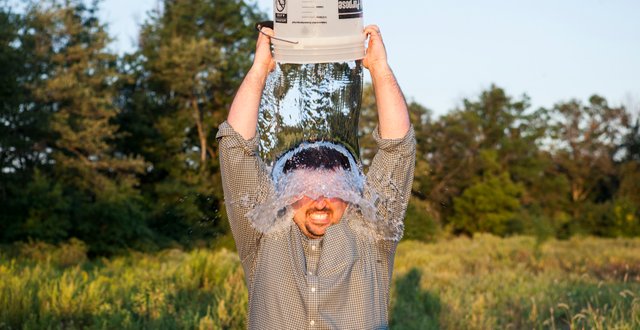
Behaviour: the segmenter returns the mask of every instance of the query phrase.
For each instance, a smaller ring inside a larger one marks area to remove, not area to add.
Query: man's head
[[[344,200],[336,197],[332,197],[318,196],[314,198],[304,195],[292,205],[294,212],[293,220],[304,235],[310,238],[319,238],[323,236],[329,226],[339,223],[348,205]],[[339,170],[350,170],[351,166],[348,157],[338,150],[325,146],[317,146],[319,147],[303,149],[295,154],[285,162],[283,170],[284,175],[296,171],[316,171],[326,173],[334,173]],[[311,180],[312,184],[321,184],[316,180]]]
[[[306,196],[304,196],[292,205],[294,212],[293,220],[304,235],[310,238],[320,238],[325,234],[328,227],[335,224],[339,223],[348,205],[346,202],[338,198],[326,198],[322,196],[315,200]]]

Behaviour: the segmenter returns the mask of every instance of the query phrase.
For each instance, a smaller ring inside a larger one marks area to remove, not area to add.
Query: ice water
[[[358,122],[362,96],[363,72],[361,60],[337,63],[293,64],[278,63],[275,69],[268,78],[261,104],[258,124],[260,139],[260,155],[267,164],[273,165],[277,158],[285,152],[297,146],[304,141],[328,141],[342,144],[356,159],[360,158],[357,136]]]

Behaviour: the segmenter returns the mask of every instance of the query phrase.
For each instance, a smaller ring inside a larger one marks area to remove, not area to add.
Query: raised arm
[[[275,66],[271,55],[269,37],[260,34],[257,42],[256,53],[253,64],[242,83],[234,99],[226,122],[220,125],[217,135],[219,144],[220,166],[225,200],[226,212],[228,216],[238,252],[247,273],[254,257],[260,235],[251,224],[251,220],[247,217],[247,213],[264,200],[272,191],[273,187],[265,165],[258,155],[258,138],[256,134],[258,113],[261,96],[268,74]],[[271,29],[265,29],[265,33],[272,34]]]
[[[367,183],[364,194],[366,198],[375,200],[378,220],[376,224],[378,233],[389,243],[389,252],[403,234],[405,213],[411,193],[415,164],[415,137],[410,123],[407,105],[401,90],[388,64],[386,52],[379,28],[374,25],[365,27],[365,32],[369,37],[369,43],[363,65],[371,72],[378,111],[378,129],[372,133],[378,149],[367,174]]]
[[[275,68],[275,63],[271,53],[269,37],[260,33],[257,41],[254,61],[251,68],[245,77],[232,103],[227,120],[228,123],[242,136],[247,140],[251,139],[255,136],[257,125],[259,107],[262,93],[265,85],[268,74]],[[273,30],[264,27],[262,31],[269,35],[273,35]]]
[[[365,32],[369,39],[366,56],[363,60],[363,64],[370,72],[373,84],[377,107],[378,108],[379,130],[381,138],[386,139],[392,139],[401,138],[405,136],[410,128],[410,124],[406,101],[394,75],[388,63],[385,45],[382,39],[379,27],[375,25],[370,25],[365,28]]]

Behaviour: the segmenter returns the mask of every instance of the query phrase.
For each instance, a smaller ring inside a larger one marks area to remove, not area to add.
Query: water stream
[[[402,219],[388,219],[380,222],[377,215],[378,208],[390,207],[394,200],[381,200],[382,195],[367,187],[359,158],[358,134],[358,124],[362,95],[363,73],[361,60],[342,63],[303,64],[279,64],[269,77],[262,97],[258,125],[260,155],[270,169],[275,190],[261,205],[248,205],[252,210],[247,214],[252,220],[254,227],[264,233],[276,233],[292,224],[293,211],[292,204],[304,196],[316,199],[321,196],[329,198],[340,198],[352,206],[346,211],[360,213],[361,217],[350,215],[348,219],[362,219],[349,222],[359,231],[375,239],[399,239],[402,232]],[[294,154],[314,148],[330,148],[349,158],[349,164],[342,167],[313,169],[302,167],[288,172],[284,171],[286,160],[295,161]],[[389,186],[394,183],[388,178]]]
[[[362,96],[363,72],[361,60],[340,63],[294,64],[278,63],[275,70],[270,74],[263,94],[258,125],[260,137],[260,156],[271,166],[285,152],[297,146],[304,141],[329,141],[341,144],[358,160],[359,150],[357,136],[358,122]]]

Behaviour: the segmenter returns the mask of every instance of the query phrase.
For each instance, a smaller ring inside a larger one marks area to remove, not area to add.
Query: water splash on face
[[[276,69],[269,76],[263,93],[258,121],[259,143],[259,155],[271,170],[275,193],[259,205],[247,205],[251,210],[247,215],[256,229],[264,234],[278,232],[292,225],[294,211],[291,205],[305,196],[314,199],[321,197],[341,199],[349,204],[345,217],[363,219],[357,227],[360,231],[376,239],[399,239],[397,228],[402,228],[402,222],[392,222],[389,230],[382,228],[384,221],[378,221],[378,208],[386,204],[377,197],[382,195],[366,187],[366,182],[359,162],[358,123],[362,97],[363,69],[361,60],[342,63],[295,64],[277,63]],[[322,147],[332,148],[349,158],[349,168],[322,169],[298,168],[285,173],[285,163],[301,150]]]
[[[345,147],[335,143],[324,141],[318,142],[307,142],[288,152],[278,159],[272,169],[272,177],[275,189],[275,194],[253,209],[248,215],[252,220],[254,225],[259,231],[267,233],[277,231],[289,225],[294,212],[291,205],[305,196],[315,200],[321,197],[330,198],[338,198],[356,208],[366,217],[370,219],[376,219],[374,201],[370,199],[365,199],[363,195],[365,188],[365,179],[361,169],[351,154]],[[330,148],[346,156],[349,161],[349,168],[321,169],[301,168],[285,173],[284,168],[286,162],[303,150],[322,148]]]

